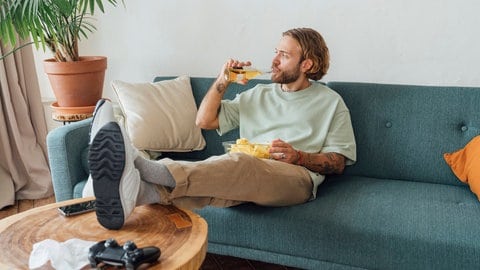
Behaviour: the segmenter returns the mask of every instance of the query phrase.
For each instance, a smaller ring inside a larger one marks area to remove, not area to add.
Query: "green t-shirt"
[[[220,135],[239,127],[240,138],[245,138],[254,143],[268,143],[277,138],[289,143],[296,149],[311,153],[334,152],[344,155],[347,159],[347,165],[353,164],[356,159],[356,145],[349,111],[340,95],[323,84],[313,81],[311,86],[303,90],[294,92],[286,92],[282,91],[279,84],[260,84],[238,95],[232,100],[222,100],[219,116],[219,127],[217,131]],[[314,195],[316,191],[316,187],[323,181],[324,177],[316,173],[311,172],[314,183]]]

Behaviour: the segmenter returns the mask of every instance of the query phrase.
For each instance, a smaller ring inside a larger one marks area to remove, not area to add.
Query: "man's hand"
[[[271,142],[271,147],[269,148],[269,152],[271,157],[276,160],[282,161],[287,163],[296,164],[299,158],[299,154],[297,152],[290,144],[280,139],[276,139]]]
[[[224,66],[220,75],[224,74],[222,75],[228,74],[229,71],[227,70],[230,68],[242,68],[246,66],[251,66],[251,62],[249,61],[242,62],[238,60],[233,59],[229,59],[225,65]],[[244,79],[240,81],[236,81],[237,83],[242,84],[244,85],[248,83],[248,79]]]
[[[269,151],[272,158],[281,161],[292,164],[300,165],[310,170],[324,175],[331,174],[341,174],[345,167],[346,158],[342,155],[334,152],[326,153],[309,153],[294,149],[290,144],[278,139],[272,141],[271,146]]]

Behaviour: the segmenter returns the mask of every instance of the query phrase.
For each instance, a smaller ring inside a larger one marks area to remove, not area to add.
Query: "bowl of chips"
[[[270,158],[269,150],[270,146],[269,144],[253,143],[249,142],[248,140],[244,138],[240,138],[235,141],[223,142],[223,145],[226,153],[243,153],[251,155],[260,158]]]

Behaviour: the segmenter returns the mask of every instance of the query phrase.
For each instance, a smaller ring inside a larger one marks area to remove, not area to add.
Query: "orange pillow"
[[[444,158],[448,165],[449,165],[453,172],[459,179],[461,181],[468,184],[472,192],[476,194],[480,201],[480,136],[475,136],[464,148],[452,153],[445,153]]]

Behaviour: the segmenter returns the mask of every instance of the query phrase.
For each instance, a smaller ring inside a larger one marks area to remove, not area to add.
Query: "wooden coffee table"
[[[96,242],[112,238],[122,244],[129,240],[133,240],[138,247],[155,246],[161,248],[161,256],[157,264],[150,265],[149,269],[199,269],[206,255],[207,247],[207,224],[203,218],[193,212],[179,209],[173,206],[157,205],[146,205],[137,207],[120,230],[108,230],[102,227],[96,219],[95,211],[70,217],[63,217],[56,209],[61,206],[89,200],[94,198],[83,198],[51,204],[29,210],[0,220],[0,241],[3,247],[0,253],[0,269],[28,269],[28,261],[34,243],[49,239],[61,242],[74,238]]]

